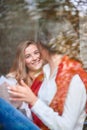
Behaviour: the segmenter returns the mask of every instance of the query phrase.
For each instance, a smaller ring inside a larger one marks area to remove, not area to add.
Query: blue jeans
[[[4,100],[5,99],[0,98],[0,130],[40,130],[40,128],[39,128],[31,121],[19,111],[15,108],[9,103]]]

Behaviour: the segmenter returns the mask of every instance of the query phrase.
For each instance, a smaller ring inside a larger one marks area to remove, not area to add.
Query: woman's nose
[[[37,58],[37,56],[32,56],[32,60],[36,60]]]

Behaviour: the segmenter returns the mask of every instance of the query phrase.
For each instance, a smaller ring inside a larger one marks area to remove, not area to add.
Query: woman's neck
[[[55,68],[57,68],[60,63],[63,56],[62,55],[54,54],[52,55],[51,55],[48,62],[50,66],[50,77],[52,75],[55,70]]]
[[[28,74],[30,78],[32,81],[33,82],[38,75],[42,72],[42,69],[35,71],[29,71],[29,74]]]

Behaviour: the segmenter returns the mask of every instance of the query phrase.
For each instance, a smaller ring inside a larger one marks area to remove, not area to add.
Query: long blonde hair
[[[12,66],[9,73],[13,73],[14,75],[14,76],[18,82],[19,84],[20,82],[20,80],[23,79],[27,85],[29,85],[31,81],[30,82],[30,78],[28,74],[29,72],[29,67],[28,69],[25,63],[25,57],[24,52],[27,47],[32,44],[36,44],[35,45],[37,44],[35,42],[31,40],[32,41],[26,41],[19,44],[17,48],[16,57],[15,58]]]

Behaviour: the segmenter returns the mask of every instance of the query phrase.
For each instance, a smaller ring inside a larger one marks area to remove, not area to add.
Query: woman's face
[[[34,44],[30,44],[25,50],[25,62],[26,66],[30,69],[28,70],[34,71],[38,70],[42,67],[43,61],[41,58],[40,53],[36,45]]]

